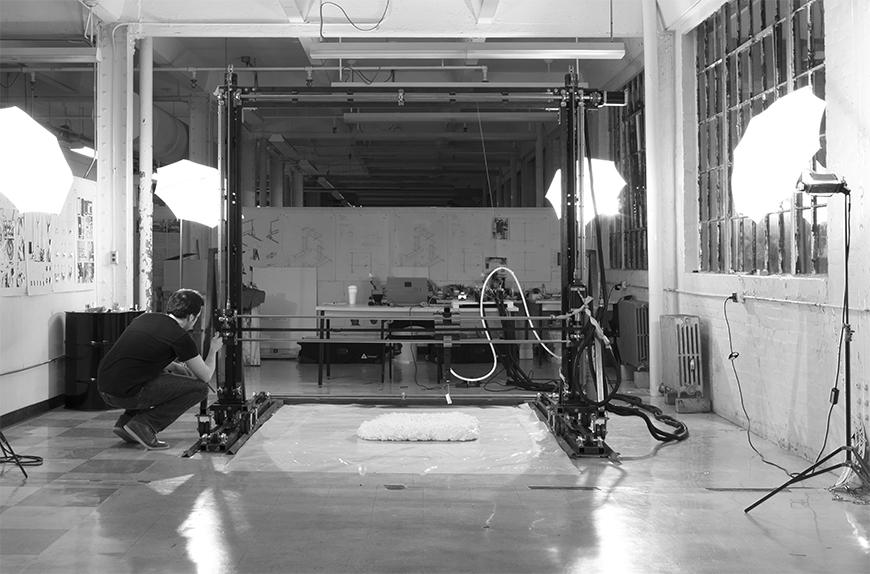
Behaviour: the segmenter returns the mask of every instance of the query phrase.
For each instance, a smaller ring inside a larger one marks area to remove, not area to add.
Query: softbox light
[[[220,203],[221,197],[220,176],[217,169],[186,160],[182,160],[157,169],[158,181],[155,192],[167,205],[176,217],[181,220],[194,221],[210,227],[216,227],[220,221]]]
[[[773,102],[765,111],[751,119],[734,151],[734,162],[731,178],[731,188],[735,211],[760,223],[767,214],[778,211],[784,202],[792,197],[802,171],[808,168],[811,160],[820,147],[819,140],[820,124],[826,103],[814,95],[810,87],[804,87]]]
[[[590,171],[588,160],[583,185],[584,196],[583,200],[584,224],[591,222],[595,215],[592,198],[592,186],[594,186],[597,211],[599,215],[614,215],[619,213],[619,196],[622,189],[626,186],[626,182],[618,171],[613,161],[592,158]],[[562,207],[561,168],[556,172],[545,196],[556,212],[557,218],[562,219]],[[588,176],[591,171],[592,183]]]
[[[40,212],[60,214],[73,182],[73,175],[55,136],[18,107],[0,108],[0,173],[1,177],[0,192],[8,198],[20,212]]]

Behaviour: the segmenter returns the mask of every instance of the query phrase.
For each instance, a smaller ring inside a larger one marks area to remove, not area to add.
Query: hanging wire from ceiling
[[[384,20],[388,12],[392,0],[387,0],[382,14],[377,22],[370,27],[365,28],[360,26],[354,22],[341,5],[330,0],[325,1],[321,0],[319,6],[320,22],[319,26],[320,36],[321,39],[328,39],[324,36],[323,29],[324,25],[323,16],[323,12],[324,6],[331,5],[337,7],[351,25],[358,30],[365,32],[370,32],[378,29]]]
[[[490,206],[493,211],[495,207],[489,170],[487,154],[485,144],[485,140],[479,106],[479,104],[475,103],[477,114],[478,124],[481,142],[484,164],[486,175],[487,186],[489,197]],[[493,218],[494,216],[494,210],[493,212]]]

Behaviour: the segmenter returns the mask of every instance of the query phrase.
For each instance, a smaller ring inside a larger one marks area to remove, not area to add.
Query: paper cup
[[[356,305],[357,289],[357,285],[348,285],[348,301],[349,305]]]

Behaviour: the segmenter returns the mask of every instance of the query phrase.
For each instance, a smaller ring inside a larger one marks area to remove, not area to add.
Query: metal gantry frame
[[[540,395],[534,406],[564,448],[572,455],[609,456],[612,452],[604,442],[604,412],[591,414],[573,401],[570,391],[576,388],[573,369],[579,343],[582,314],[576,312],[580,307],[589,305],[586,288],[578,279],[578,245],[582,231],[576,222],[584,162],[576,161],[585,155],[584,128],[587,109],[625,105],[625,93],[620,91],[610,92],[581,88],[573,71],[565,76],[565,86],[550,88],[512,88],[494,87],[446,88],[356,87],[349,89],[306,87],[276,89],[239,87],[237,77],[229,66],[223,85],[217,89],[218,161],[222,185],[221,223],[219,227],[215,285],[210,295],[214,327],[224,340],[223,362],[217,376],[217,401],[202,410],[198,419],[199,440],[187,451],[187,455],[202,450],[234,453],[281,404],[263,392],[246,399],[242,351],[242,232],[240,151],[243,109],[304,104],[309,106],[347,104],[358,106],[369,104],[392,105],[405,109],[442,104],[483,103],[502,108],[558,110],[564,145],[561,161],[564,211],[560,224],[562,253],[561,272],[562,322],[562,384],[556,393]]]

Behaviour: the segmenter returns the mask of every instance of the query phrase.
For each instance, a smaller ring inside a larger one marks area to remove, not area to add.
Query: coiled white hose
[[[499,271],[504,271],[508,272],[515,282],[517,286],[529,326],[530,326],[535,337],[539,342],[540,346],[549,354],[555,358],[561,360],[561,356],[555,354],[543,343],[531,319],[523,289],[515,273],[510,269],[503,266],[495,267],[486,277],[481,288],[479,307],[481,321],[492,355],[492,367],[486,374],[480,377],[472,378],[465,377],[459,374],[451,367],[450,373],[457,378],[466,382],[478,382],[489,378],[495,371],[497,367],[497,354],[488,329],[484,312],[484,299],[487,286],[492,277]]]

